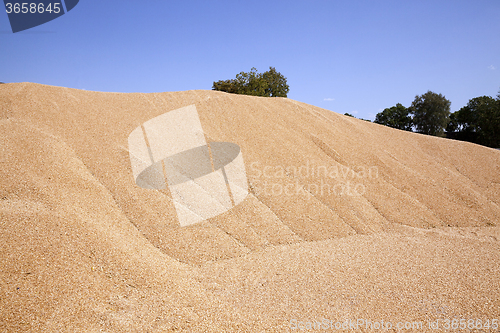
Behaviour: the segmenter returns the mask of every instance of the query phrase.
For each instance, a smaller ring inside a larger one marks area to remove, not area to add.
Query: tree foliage
[[[451,133],[450,137],[457,139],[476,143],[495,148],[500,147],[500,95],[496,100],[489,96],[481,96],[469,100],[468,104],[457,111],[451,114],[449,123],[447,127],[447,132]]]
[[[412,131],[413,122],[408,109],[401,104],[397,102],[396,106],[389,108],[384,109],[383,111],[377,114],[374,122],[380,124],[399,129],[401,130]]]
[[[429,135],[440,136],[444,133],[444,130],[449,121],[451,102],[442,95],[429,91],[424,94],[416,96],[409,109],[412,115],[413,123],[417,131],[418,132]]]
[[[263,73],[258,73],[256,68],[252,68],[249,73],[241,72],[237,74],[235,79],[223,80],[213,82],[212,90],[224,91],[230,93],[269,97],[286,97],[289,91],[289,87],[287,83],[287,79],[273,67],[270,67],[268,71]]]
[[[289,91],[289,87],[287,83],[287,79],[273,67],[270,67],[268,71],[267,71],[262,74],[262,78],[266,81],[268,86],[266,92],[266,96],[277,97],[286,97]]]
[[[450,114],[450,101],[446,99],[443,95],[429,91],[421,96],[417,95],[411,106],[407,108],[400,104],[386,109],[376,115],[375,122],[381,124],[395,128],[411,131],[415,127],[419,133],[443,136],[443,130],[446,125],[446,136],[449,138],[472,142],[496,148],[500,148],[500,90],[496,99],[489,96],[483,96],[470,99],[467,105],[461,108],[460,110]]]

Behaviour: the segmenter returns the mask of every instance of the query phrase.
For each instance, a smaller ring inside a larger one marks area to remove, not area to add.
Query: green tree
[[[236,81],[237,93],[240,94],[269,97],[268,88],[269,86],[267,81],[263,77],[263,75],[258,73],[256,68],[252,68],[250,72],[246,73],[242,72],[236,75]]]
[[[252,68],[249,72],[241,72],[236,75],[236,79],[224,80],[213,82],[213,90],[223,91],[231,93],[269,97],[287,97],[287,93],[289,92],[289,87],[287,83],[287,79],[273,67],[270,67],[269,71],[262,73],[258,73],[256,68]]]
[[[397,102],[396,106],[389,108],[384,109],[383,111],[377,114],[374,122],[380,124],[399,129],[401,130],[412,131],[413,122],[408,109],[401,104]]]
[[[496,100],[489,96],[481,96],[469,100],[468,104],[457,111],[451,114],[449,123],[446,131],[452,133],[451,137],[460,140],[468,141],[495,148],[500,147],[500,95]]]
[[[442,136],[445,128],[449,122],[450,110],[451,102],[442,95],[429,91],[420,96],[416,96],[409,109],[409,113],[413,115],[412,120],[417,132],[430,135],[438,136]]]
[[[267,90],[267,94],[272,97],[286,97],[289,91],[289,87],[287,83],[287,79],[281,73],[276,71],[275,67],[270,67],[268,71],[267,71],[262,74],[262,78],[266,81],[268,85]]]

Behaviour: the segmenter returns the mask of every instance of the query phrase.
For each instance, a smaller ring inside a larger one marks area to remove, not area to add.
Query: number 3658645
[[[61,10],[60,3],[50,3],[46,6],[42,3],[6,3],[6,10],[7,14],[15,13],[16,14],[20,13],[25,14],[29,14],[29,13],[33,14],[37,13],[41,14],[45,12],[58,14]]]

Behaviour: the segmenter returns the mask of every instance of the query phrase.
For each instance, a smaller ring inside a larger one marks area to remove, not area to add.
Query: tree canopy
[[[470,99],[467,105],[461,108],[460,110],[450,114],[450,101],[446,99],[443,95],[429,91],[421,96],[417,95],[411,106],[408,109],[399,103],[390,108],[387,108],[377,114],[375,120],[376,123],[399,129],[411,131],[415,127],[418,132],[431,135],[443,135],[443,129],[446,128],[446,137],[466,141],[472,142],[495,148],[500,148],[500,90],[496,99],[489,96],[483,96]]]
[[[496,100],[489,96],[481,96],[469,100],[468,104],[457,111],[451,114],[449,123],[447,127],[447,132],[452,133],[450,137],[460,140],[468,141],[496,148],[500,147],[500,95]]]
[[[269,70],[263,73],[258,73],[256,68],[252,68],[249,73],[241,72],[237,74],[235,79],[221,80],[213,82],[212,90],[222,91],[232,93],[268,97],[287,97],[289,90],[286,77],[285,77],[273,67],[270,67]]]
[[[389,108],[384,109],[383,111],[377,114],[374,122],[380,124],[399,129],[401,130],[412,131],[412,127],[413,123],[408,109],[401,104],[397,102],[396,106]]]
[[[451,102],[442,95],[429,91],[424,94],[416,96],[409,109],[410,113],[413,115],[412,120],[417,132],[429,135],[440,136],[444,133],[444,130],[449,121]]]

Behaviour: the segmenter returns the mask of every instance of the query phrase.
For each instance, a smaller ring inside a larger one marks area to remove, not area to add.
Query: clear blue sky
[[[214,80],[234,78],[237,73],[256,67],[261,73],[272,66],[287,77],[290,88],[289,98],[341,113],[349,112],[360,118],[374,119],[376,113],[397,103],[409,106],[416,95],[430,90],[444,95],[452,102],[451,109],[455,112],[471,98],[486,95],[495,96],[500,89],[500,0],[474,0],[320,1],[276,0],[256,1],[220,0],[184,1],[152,0],[142,1],[120,0],[82,0],[73,10],[57,19],[26,31],[12,34],[5,10],[0,13],[0,82],[32,82],[90,90],[116,92],[152,92],[210,89]]]

